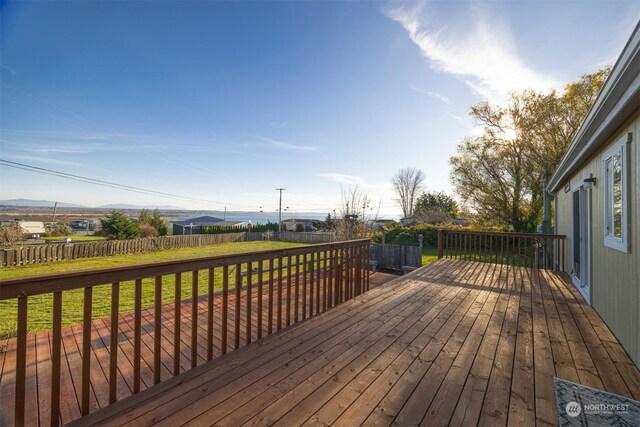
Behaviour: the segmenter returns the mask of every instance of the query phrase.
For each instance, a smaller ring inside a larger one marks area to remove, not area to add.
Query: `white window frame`
[[[602,157],[603,162],[604,212],[604,246],[626,253],[630,253],[630,249],[628,207],[629,203],[628,180],[628,163],[627,136],[625,135],[609,148],[605,152]],[[616,237],[613,233],[613,212],[612,197],[609,196],[613,191],[613,180],[611,175],[608,171],[608,164],[618,152],[620,154],[622,174],[621,178],[622,204],[621,233],[621,237]]]

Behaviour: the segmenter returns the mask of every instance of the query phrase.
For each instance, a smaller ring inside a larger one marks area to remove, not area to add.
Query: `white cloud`
[[[412,42],[418,46],[423,56],[427,58],[432,69],[458,76],[476,93],[494,103],[503,103],[511,92],[529,88],[540,91],[545,91],[563,86],[555,79],[537,72],[531,68],[519,57],[508,26],[504,23],[498,22],[493,16],[491,22],[479,11],[469,14],[472,21],[464,33],[456,33],[447,27],[436,31],[428,28],[423,18],[423,5],[411,11],[400,8],[390,9],[385,12],[386,16],[402,25],[407,32]]]
[[[4,64],[0,64],[0,70],[5,70],[9,72],[12,76],[17,76],[17,72],[13,68],[9,66]]]
[[[329,179],[338,183],[348,185],[355,185],[362,186],[366,185],[365,181],[361,177],[350,175],[338,173],[318,173],[317,176]]]
[[[449,98],[442,94],[437,92],[427,90],[417,87],[413,85],[410,85],[410,88],[415,91],[429,96],[430,97],[434,99],[444,103],[448,105],[451,102]]]
[[[55,159],[47,157],[32,156],[24,155],[11,154],[7,154],[3,157],[10,159],[21,161],[37,162],[40,163],[58,165],[74,167],[87,168],[94,170],[98,170],[93,166],[88,164],[64,160]]]
[[[275,140],[261,136],[260,138],[265,141],[271,146],[285,151],[295,152],[312,151],[317,151],[319,147],[312,146],[296,145],[280,141]]]

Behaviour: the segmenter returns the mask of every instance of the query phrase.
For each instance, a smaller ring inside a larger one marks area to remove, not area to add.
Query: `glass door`
[[[573,282],[586,300],[590,303],[590,221],[590,189],[584,185],[574,190],[572,197],[573,213],[573,230],[572,255],[573,267],[572,276]]]

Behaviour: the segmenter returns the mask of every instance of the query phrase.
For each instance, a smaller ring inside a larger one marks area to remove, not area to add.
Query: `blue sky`
[[[451,192],[448,160],[462,138],[478,131],[467,116],[468,106],[484,99],[500,104],[511,90],[559,88],[582,75],[614,63],[640,17],[640,1],[561,1],[293,2],[136,1],[121,2],[1,2],[0,111],[0,159],[190,198],[174,199],[131,192],[0,166],[0,199],[21,198],[57,200],[92,206],[113,203],[178,206],[195,209],[276,210],[278,187],[285,187],[284,204],[294,211],[330,212],[338,206],[342,186],[359,185],[380,208],[381,216],[400,216],[390,186],[391,177],[401,167],[417,167],[425,172],[427,190]]]

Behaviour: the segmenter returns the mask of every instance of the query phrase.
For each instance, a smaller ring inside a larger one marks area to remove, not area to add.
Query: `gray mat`
[[[625,426],[640,427],[640,402],[632,399],[585,386],[554,377],[554,385],[558,414],[558,422],[560,427],[579,426]]]

